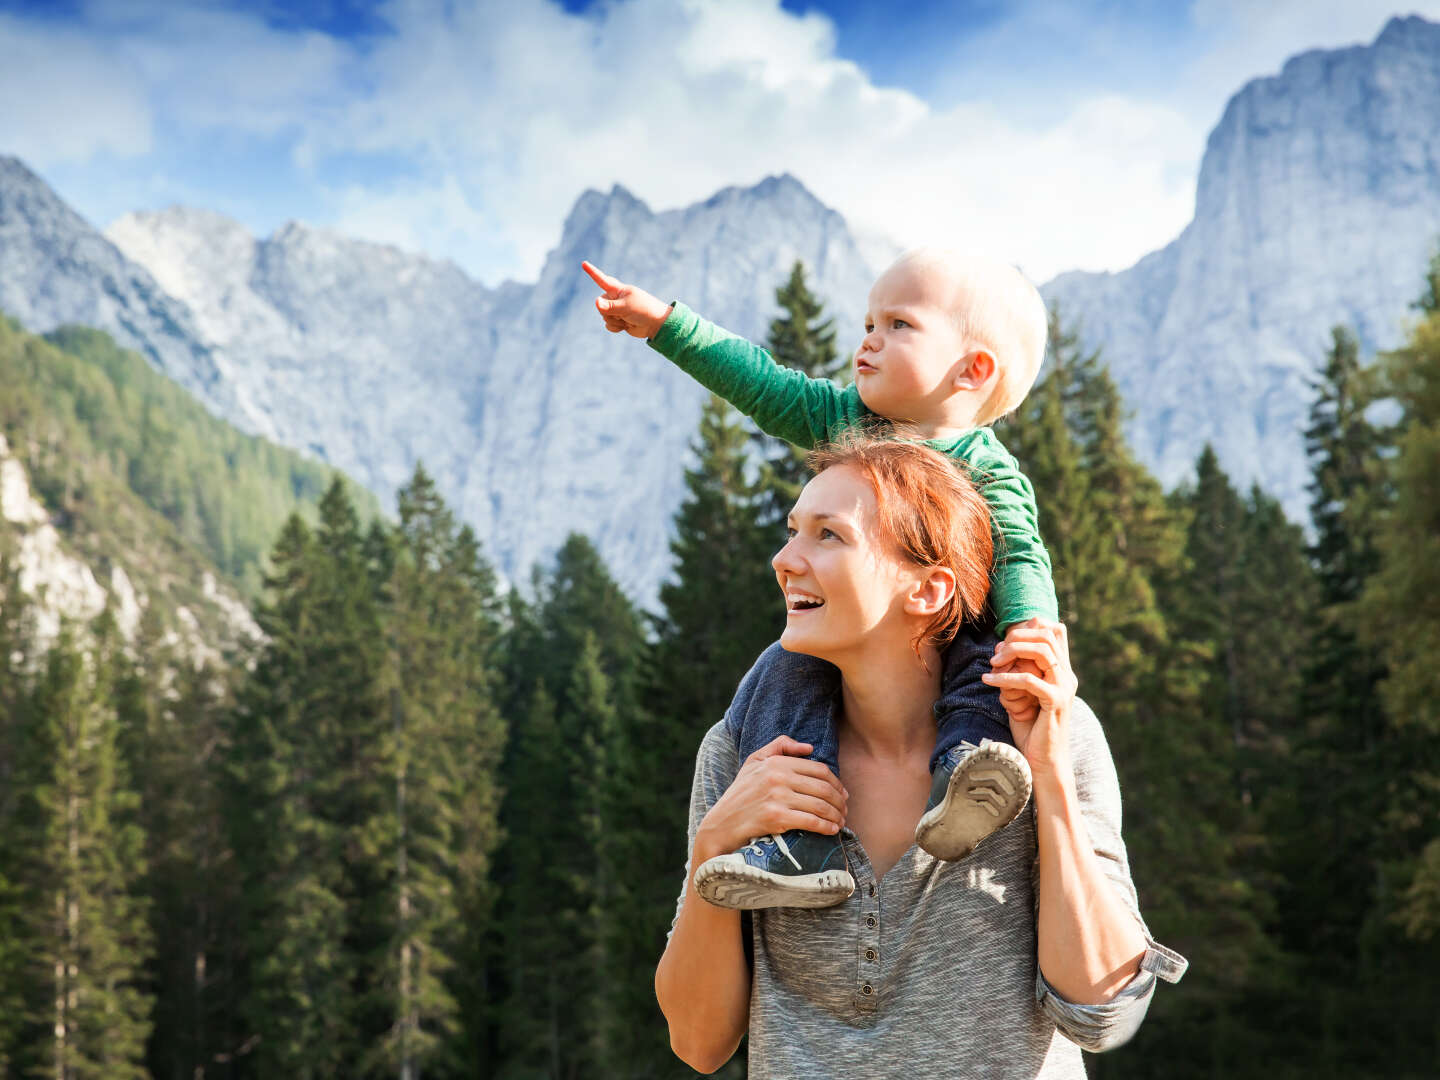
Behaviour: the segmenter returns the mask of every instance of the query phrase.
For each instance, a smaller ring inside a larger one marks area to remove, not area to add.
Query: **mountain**
[[[580,196],[536,282],[485,288],[449,264],[295,223],[262,240],[217,214],[181,208],[125,216],[100,236],[20,163],[0,158],[0,305],[37,331],[81,320],[132,346],[230,423],[328,462],[362,482],[387,505],[417,460],[423,460],[449,503],[476,528],[503,574],[521,579],[573,529],[591,536],[630,593],[648,604],[669,568],[668,536],[703,392],[636,341],[604,334],[592,308],[593,289],[578,269],[582,257],[665,298],[678,297],[735,332],[762,338],[774,309],[773,292],[799,257],[850,346],[882,242],[854,236],[843,219],[788,175],[725,190],[694,206],[657,213],[621,187]],[[1240,483],[1257,480],[1302,519],[1308,477],[1300,434],[1331,325],[1348,322],[1371,351],[1397,343],[1440,227],[1440,30],[1420,18],[1393,19],[1372,45],[1298,55],[1275,77],[1252,80],[1232,98],[1206,146],[1193,221],[1175,241],[1118,274],[1064,273],[1042,289],[1104,354],[1134,415],[1128,431],[1141,458],[1169,484],[1183,479],[1207,440]]]
[[[70,327],[39,338],[0,318],[0,550],[14,558],[23,590],[35,597],[40,637],[53,639],[61,618],[87,621],[108,605],[126,638],[134,638],[143,610],[153,607],[163,628],[193,656],[217,657],[259,636],[246,604],[259,593],[263,561],[288,514],[297,511],[310,519],[335,470],[238,431],[210,414],[185,390],[98,330]],[[357,504],[367,518],[379,513],[373,497],[361,492]]]
[[[747,188],[729,188],[692,208],[656,213],[622,187],[578,199],[536,283],[485,289],[451,265],[295,223],[262,240],[219,215],[183,208],[124,217],[107,230],[107,238],[183,305],[205,350],[225,359],[244,410],[224,416],[321,458],[359,479],[386,502],[421,459],[452,506],[477,528],[503,573],[520,578],[574,529],[591,535],[632,594],[651,598],[669,567],[668,522],[683,494],[682,470],[704,392],[638,341],[606,334],[592,308],[593,286],[578,267],[586,258],[661,295],[681,297],[723,324],[748,335],[765,335],[775,292],[797,257],[806,262],[820,296],[847,298],[839,317],[853,327],[872,275],[841,217],[787,175]]]
[[[1043,288],[1047,298],[1080,321],[1084,339],[1101,349],[1136,416],[1129,431],[1138,454],[1168,484],[1187,476],[1204,442],[1213,442],[1226,469],[1243,485],[1253,480],[1283,500],[1292,518],[1306,519],[1308,478],[1301,437],[1313,392],[1309,383],[1322,360],[1333,324],[1354,327],[1368,352],[1398,345],[1440,233],[1440,26],[1413,16],[1391,20],[1372,45],[1300,54],[1287,62],[1278,76],[1253,80],[1231,98],[1207,144],[1199,176],[1194,219],[1175,241],[1119,274],[1064,273]]]
[[[219,415],[241,412],[245,404],[234,395],[235,373],[205,343],[187,307],[160,288],[146,269],[125,257],[16,158],[0,155],[0,311],[41,332],[62,325],[88,326],[108,332],[124,346],[135,349]]]

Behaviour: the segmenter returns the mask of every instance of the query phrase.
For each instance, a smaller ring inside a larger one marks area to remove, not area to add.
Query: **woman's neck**
[[[835,661],[841,672],[844,727],[858,749],[873,757],[898,759],[922,750],[928,755],[935,742],[933,706],[940,689],[941,659],[934,647],[922,647],[921,651],[929,670],[918,659],[909,641],[894,643],[888,648],[878,648],[870,641],[862,658]]]

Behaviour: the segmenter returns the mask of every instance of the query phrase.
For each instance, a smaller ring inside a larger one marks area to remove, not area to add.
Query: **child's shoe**
[[[734,909],[755,909],[777,907],[820,908],[842,903],[854,891],[854,880],[849,871],[843,845],[838,836],[791,829],[785,833],[759,837],[738,851],[706,860],[696,871],[694,879],[698,895],[716,906]]]
[[[950,751],[936,766],[927,810],[916,827],[915,838],[921,849],[942,860],[957,860],[969,855],[979,842],[1014,819],[1029,801],[1032,784],[1031,773],[1024,755],[1013,746],[986,739],[978,747],[964,742]]]

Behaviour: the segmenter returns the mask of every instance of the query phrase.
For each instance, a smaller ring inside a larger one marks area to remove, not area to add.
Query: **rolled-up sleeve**
[[[1185,959],[1167,947],[1149,940],[1139,973],[1110,1000],[1099,1004],[1077,1004],[1061,996],[1036,968],[1036,997],[1040,1007],[1066,1037],[1086,1051],[1098,1053],[1122,1045],[1136,1033],[1145,1017],[1158,979],[1172,983],[1178,981],[1188,965]]]

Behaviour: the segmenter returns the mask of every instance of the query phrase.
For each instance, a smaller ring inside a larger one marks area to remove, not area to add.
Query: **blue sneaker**
[[[776,907],[819,908],[841,903],[853,893],[854,883],[839,836],[792,829],[784,833],[760,837],[734,853],[714,857],[701,864],[694,876],[697,891],[703,899],[719,907],[747,910]]]
[[[969,855],[984,838],[1013,821],[1030,799],[1032,780],[1027,760],[1016,747],[986,739],[977,746],[965,742],[948,752],[935,769],[927,810],[916,826],[915,839],[918,845],[936,858],[955,861]]]

